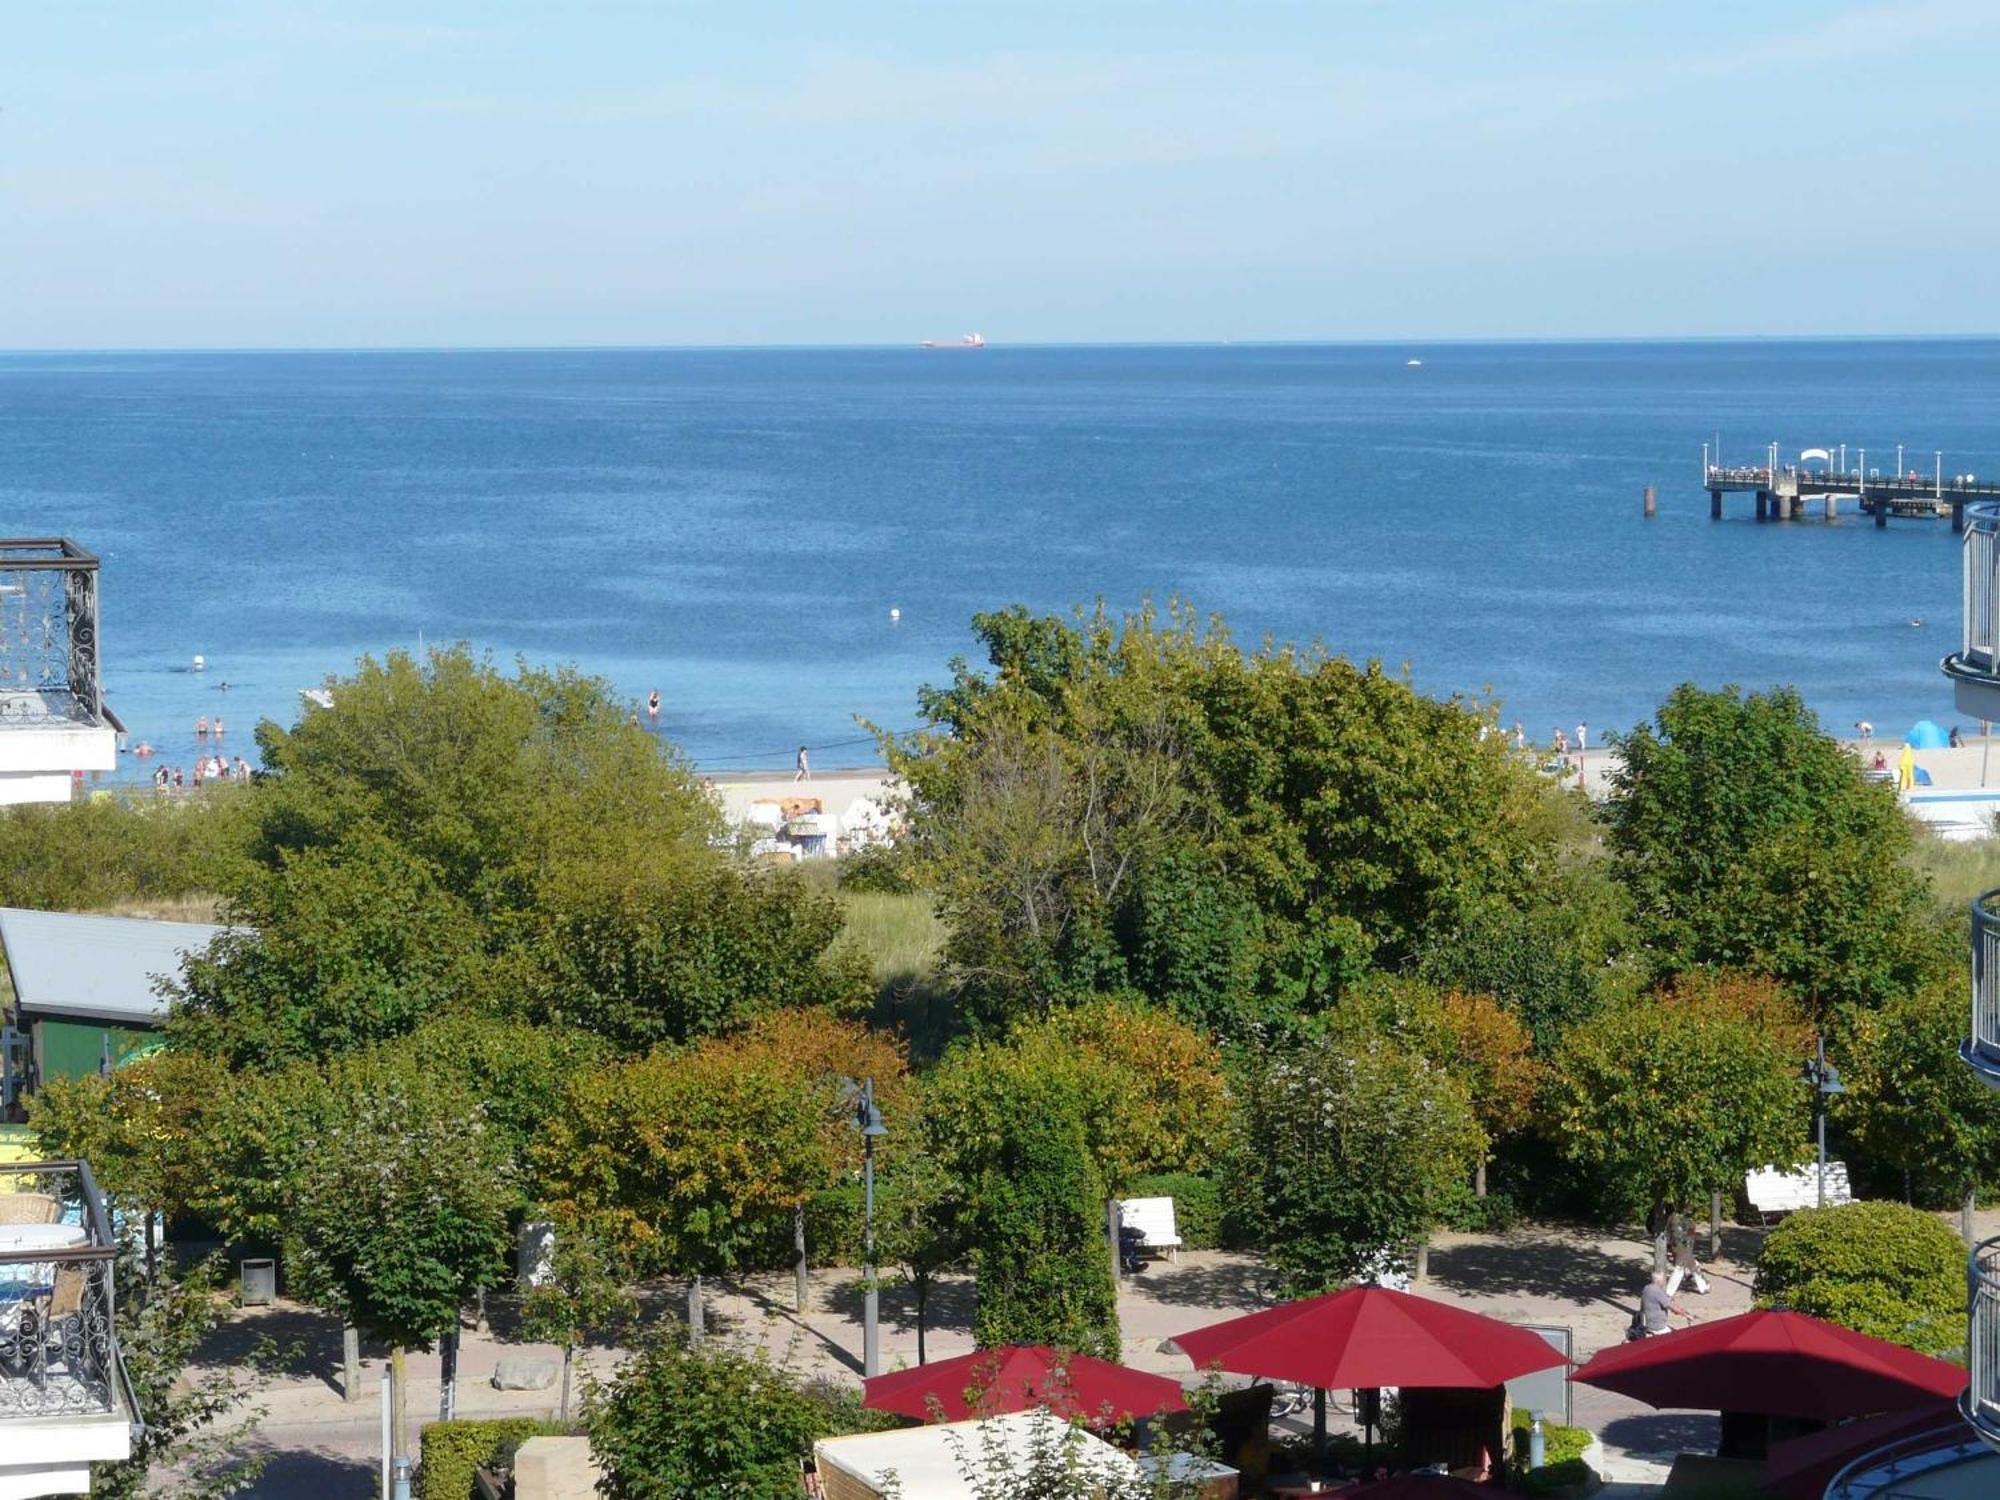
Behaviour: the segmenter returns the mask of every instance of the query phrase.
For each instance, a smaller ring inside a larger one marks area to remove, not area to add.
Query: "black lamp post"
[[[1824,1208],[1826,1201],[1827,1148],[1826,1141],[1827,1102],[1829,1098],[1846,1092],[1836,1067],[1826,1059],[1823,1036],[1816,1039],[1816,1055],[1805,1063],[1803,1075],[1815,1091],[1815,1102],[1818,1178],[1817,1206]]]
[[[873,1226],[874,1189],[873,1157],[876,1140],[889,1133],[874,1099],[873,1080],[871,1076],[862,1082],[856,1100],[856,1123],[863,1139],[864,1151],[864,1330],[863,1377],[872,1377],[880,1373],[879,1313]]]

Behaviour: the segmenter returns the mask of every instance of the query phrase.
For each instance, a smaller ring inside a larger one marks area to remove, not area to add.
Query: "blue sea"
[[[2000,342],[1935,340],[1474,345],[627,351],[19,354],[0,356],[0,531],[68,535],[101,556],[107,697],[135,735],[191,760],[196,716],[226,716],[231,750],[248,750],[254,720],[297,718],[301,692],[365,654],[451,641],[603,674],[634,701],[660,690],[663,731],[707,768],[782,767],[804,742],[822,766],[872,760],[857,715],[893,729],[913,724],[917,686],[943,680],[976,612],[1021,600],[1037,610],[1179,598],[1224,615],[1240,640],[1308,640],[1407,670],[1424,691],[1492,695],[1537,738],[1586,720],[1596,735],[1641,720],[1676,683],[1796,684],[1834,729],[1866,716],[1884,732],[1951,709],[1936,663],[1958,633],[1958,547],[1943,521],[1755,523],[1745,496],[1712,523],[1698,469],[1704,440],[1735,461],[1844,443],[1887,473],[1904,443],[1906,468],[2000,473]],[[1642,517],[1643,485],[1659,487],[1658,517]]]

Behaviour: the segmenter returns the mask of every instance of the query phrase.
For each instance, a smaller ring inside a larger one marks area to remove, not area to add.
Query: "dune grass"
[[[1965,841],[1948,841],[1927,833],[1919,837],[1914,857],[1916,867],[1929,876],[1940,903],[1961,909],[1983,892],[2000,887],[2000,837]]]

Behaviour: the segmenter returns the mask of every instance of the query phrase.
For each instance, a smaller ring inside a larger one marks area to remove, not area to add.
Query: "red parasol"
[[[1973,1434],[1960,1415],[1955,1402],[1941,1400],[1919,1407],[1855,1421],[1773,1444],[1766,1457],[1763,1484],[1765,1491],[1784,1500],[1821,1500],[1835,1476],[1850,1463],[1888,1445],[1929,1434],[1974,1441]]]
[[[1599,1351],[1572,1379],[1626,1395],[1656,1407],[1740,1412],[1831,1421],[1909,1408],[1932,1399],[1954,1397],[1966,1384],[1965,1368],[1795,1312],[1759,1310]]]
[[[1180,1382],[1080,1354],[1065,1354],[1046,1346],[1017,1345],[976,1351],[967,1355],[866,1379],[864,1406],[927,1420],[957,1421],[1046,1407],[1064,1419],[1079,1418],[1095,1426],[1187,1408]]]
[[[1296,1382],[1321,1389],[1364,1389],[1386,1387],[1490,1388],[1527,1373],[1565,1363],[1562,1355],[1533,1332],[1417,1295],[1369,1285],[1296,1301],[1177,1336],[1172,1342],[1201,1368],[1216,1366],[1232,1372]]]

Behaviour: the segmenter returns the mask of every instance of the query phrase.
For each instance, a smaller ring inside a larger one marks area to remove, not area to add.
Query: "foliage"
[[[393,1346],[426,1348],[454,1324],[463,1303],[498,1274],[506,1250],[512,1191],[503,1146],[470,1095],[396,1068],[380,1067],[335,1093],[322,1125],[303,1143],[285,1201],[283,1226],[292,1282],[310,1298]]]
[[[971,1227],[966,1187],[935,1153],[920,1146],[917,1150],[901,1150],[891,1158],[889,1170],[877,1177],[875,1227],[878,1265],[898,1268],[901,1280],[911,1288],[917,1335],[919,1364],[927,1357],[926,1339],[929,1298],[938,1274],[963,1261],[969,1252]]]
[[[1022,1079],[1011,1088],[996,1115],[997,1127],[977,1154],[969,1217],[976,1278],[975,1341],[981,1348],[1017,1343],[1046,1344],[1116,1360],[1119,1350],[1115,1291],[1105,1230],[1106,1189],[1092,1162],[1076,1100],[1055,1080]]]
[[[1877,1200],[1795,1212],[1768,1235],[1760,1252],[1754,1288],[1758,1305],[1784,1307],[1928,1353],[1950,1353],[1962,1344],[1965,1327],[1965,1250],[1958,1238],[1935,1216],[1900,1204]]]
[[[200,1055],[157,1051],[115,1070],[109,1078],[48,1079],[28,1100],[31,1121],[43,1149],[53,1158],[88,1160],[102,1189],[127,1211],[160,1211],[171,1217],[189,1209],[201,1198],[208,1178],[200,1151],[192,1148],[217,1100],[232,1086],[229,1072],[218,1060]]]
[[[151,1283],[141,1282],[134,1270],[136,1255],[121,1256],[117,1332],[120,1355],[145,1425],[126,1461],[92,1464],[90,1494],[115,1500],[136,1500],[157,1490],[148,1481],[155,1466],[177,1471],[173,1494],[195,1500],[217,1500],[255,1484],[265,1465],[265,1456],[250,1450],[245,1440],[263,1415],[262,1407],[247,1403],[239,1373],[219,1370],[193,1376],[188,1371],[200,1346],[221,1319],[217,1287],[223,1268],[218,1257],[203,1260],[178,1277],[165,1268]]]
[[[1634,918],[1657,973],[1671,973],[1710,963],[1777,977],[1822,1011],[1840,1003],[1877,1004],[1920,983],[1936,963],[1936,946],[1926,922],[1930,899],[1923,881],[1908,866],[1915,835],[1891,788],[1867,782],[1857,761],[1824,733],[1794,690],[1704,692],[1689,684],[1674,690],[1655,718],[1623,737],[1609,816],[1617,871],[1634,896]]]
[[[1316,649],[1270,647],[1246,656],[1216,622],[1205,626],[1188,610],[1035,618],[1021,607],[974,618],[993,670],[984,674],[956,661],[951,685],[921,695],[928,728],[884,748],[911,788],[910,859],[952,928],[946,955],[971,1020],[987,1029],[1091,994],[1133,988],[1228,1037],[1257,1021],[1321,1007],[1370,962],[1400,963],[1492,903],[1516,904],[1549,869],[1552,852],[1534,810],[1547,791],[1471,710],[1422,697],[1374,664],[1362,668]]]
[[[825,1410],[760,1355],[738,1353],[710,1345],[691,1347],[677,1329],[650,1341],[625,1363],[609,1386],[592,1386],[585,1417],[594,1455],[605,1471],[600,1492],[612,1500],[690,1500],[694,1497],[728,1497],[732,1500],[797,1500],[802,1464],[816,1439],[827,1434]]]
[[[558,1345],[563,1357],[558,1418],[569,1419],[575,1350],[592,1334],[636,1317],[637,1301],[624,1287],[624,1269],[607,1235],[591,1225],[572,1221],[553,1224],[554,1244],[546,1276],[521,1297],[519,1331],[524,1339]]]
[[[959,1472],[974,1500],[1194,1500],[1203,1492],[1199,1479],[1171,1480],[1164,1475],[1148,1478],[1122,1453],[1107,1453],[1090,1444],[1085,1428],[1042,1412],[1026,1423],[1004,1425],[991,1419],[975,1423],[969,1439],[954,1433],[948,1440]],[[1177,1450],[1161,1444],[1153,1452],[1164,1459]]]
[[[1190,1173],[1161,1173],[1137,1177],[1128,1182],[1120,1196],[1128,1198],[1168,1197],[1174,1201],[1176,1231],[1182,1242],[1181,1249],[1193,1251],[1219,1248],[1223,1242],[1223,1220],[1222,1197],[1216,1182],[1211,1178]]]
[[[475,1470],[510,1464],[513,1453],[531,1437],[565,1435],[573,1431],[567,1423],[520,1417],[505,1417],[431,1422],[425,1425],[420,1432],[420,1460],[413,1479],[419,1500],[476,1500]]]
[[[248,804],[253,789],[230,786],[213,788],[200,797],[158,801],[104,797],[63,804],[15,806],[0,810],[0,905],[59,911],[95,910],[123,904],[173,902],[224,888],[244,858],[249,832]]]
[[[1493,1141],[1518,1133],[1528,1123],[1544,1073],[1532,1054],[1532,1040],[1522,1023],[1490,997],[1453,990],[1440,991],[1409,979],[1382,977],[1364,983],[1329,1016],[1330,1026],[1363,1035],[1373,1032],[1387,1033],[1461,1082],[1482,1128]]]
[[[1407,1265],[1412,1250],[1440,1220],[1453,1190],[1466,1179],[1487,1145],[1463,1085],[1443,1069],[1388,1037],[1335,1032],[1288,1047],[1264,1049],[1251,1063],[1241,1157],[1236,1169],[1246,1194],[1238,1209],[1281,1273],[1290,1296],[1334,1288],[1374,1265]]]
[[[1904,1173],[1928,1201],[1953,1201],[1992,1179],[1993,1165],[2000,1157],[2000,1098],[1957,1060],[1967,1024],[1963,993],[1938,984],[1893,998],[1876,1010],[1850,1007],[1841,1013],[1836,1048],[1848,1091],[1834,1101],[1837,1116],[1866,1157]]]
[[[1582,1458],[1593,1440],[1593,1434],[1587,1429],[1555,1422],[1545,1418],[1543,1422],[1544,1455],[1545,1467],[1556,1467]],[[1527,1464],[1530,1447],[1532,1412],[1518,1407],[1513,1412],[1512,1428],[1513,1456],[1517,1479],[1528,1472]]]
[[[907,1108],[901,1056],[891,1041],[819,1012],[779,1012],[737,1038],[711,1040],[580,1075],[572,1083],[565,1106],[550,1119],[533,1155],[555,1214],[602,1224],[640,1268],[706,1275],[738,1268],[798,1208],[859,1162],[860,1142],[844,1080],[875,1076],[878,1102],[892,1124]]]
[[[1564,1157],[1596,1177],[1607,1205],[1642,1214],[1658,1202],[1684,1208],[1705,1202],[1712,1191],[1732,1188],[1751,1167],[1796,1161],[1805,1135],[1809,1099],[1794,1038],[1774,1030],[1730,1003],[1688,992],[1624,1003],[1609,1009],[1572,1031],[1557,1055],[1549,1091],[1550,1126]]]

